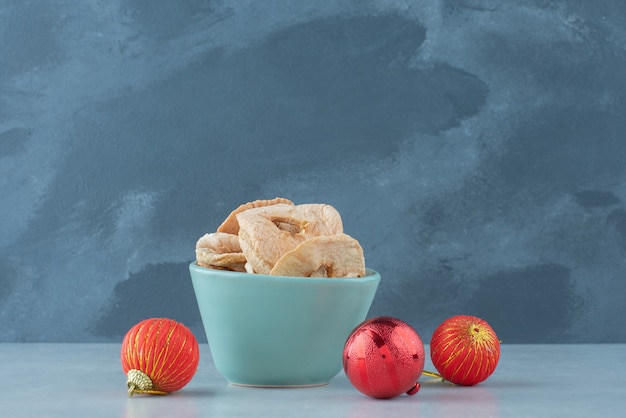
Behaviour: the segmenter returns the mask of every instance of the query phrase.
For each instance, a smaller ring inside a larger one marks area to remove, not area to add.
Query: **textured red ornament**
[[[487,322],[474,316],[459,315],[446,319],[434,332],[430,344],[430,353],[433,364],[444,379],[456,384],[468,386],[477,384],[488,378],[495,371],[500,355],[500,343],[495,332]]]
[[[142,321],[131,328],[124,337],[121,348],[121,362],[123,371],[128,375],[129,396],[138,393],[165,394],[179,390],[187,384],[193,377],[197,369],[199,361],[199,347],[196,339],[192,332],[184,325],[173,320],[165,318],[150,318]]]
[[[389,317],[377,317],[365,321],[355,328],[345,343],[343,357],[343,368],[348,378],[355,388],[369,396],[382,399],[395,397],[404,393],[414,395],[419,389],[418,380],[424,368],[424,345],[419,336],[411,326],[397,318]]]

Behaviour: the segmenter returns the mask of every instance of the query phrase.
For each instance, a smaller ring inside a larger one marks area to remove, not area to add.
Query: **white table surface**
[[[124,418],[159,417],[191,418],[196,417],[279,417],[283,416],[312,417],[521,417],[626,417],[626,344],[586,345],[502,345],[501,359],[497,369],[488,380],[474,387],[462,387],[442,383],[437,379],[421,377],[421,391],[413,396],[404,395],[388,400],[378,400],[366,397],[352,387],[342,371],[327,386],[292,389],[269,389],[231,386],[217,373],[212,362],[208,345],[202,345],[200,366],[193,380],[181,391],[165,396],[143,395],[127,396],[125,376],[121,370],[118,344],[0,344],[0,417],[120,417]],[[425,369],[434,370],[428,358]]]

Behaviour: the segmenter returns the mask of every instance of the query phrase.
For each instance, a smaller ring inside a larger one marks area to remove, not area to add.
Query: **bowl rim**
[[[190,270],[195,270],[204,274],[208,273],[214,276],[221,277],[227,277],[232,280],[233,279],[252,280],[257,281],[261,280],[271,282],[286,282],[327,283],[340,283],[353,282],[360,283],[380,280],[381,277],[379,272],[373,269],[366,267],[366,276],[358,277],[325,278],[321,277],[284,276],[278,276],[265,274],[261,274],[214,269],[199,266],[194,259],[189,265]]]

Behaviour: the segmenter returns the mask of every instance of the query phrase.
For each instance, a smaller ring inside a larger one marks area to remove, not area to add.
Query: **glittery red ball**
[[[434,332],[430,344],[430,351],[433,364],[444,379],[456,384],[468,386],[477,384],[488,378],[496,368],[500,355],[500,344],[495,332],[486,321],[474,316],[460,315],[446,319]]]
[[[349,380],[357,390],[369,396],[382,399],[395,397],[403,393],[414,394],[419,390],[418,380],[422,373],[424,366],[424,345],[416,331],[408,324],[398,319],[391,317],[377,317],[365,321],[355,328],[345,343],[343,357],[343,368]]]

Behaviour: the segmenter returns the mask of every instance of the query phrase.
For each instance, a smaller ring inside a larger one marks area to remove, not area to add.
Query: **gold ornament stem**
[[[424,370],[422,373],[422,375],[429,377],[440,379],[442,383],[449,383],[454,385],[454,383],[450,382],[444,378],[441,374],[435,372]]]
[[[429,377],[438,378],[444,379],[442,375],[438,373],[425,370],[422,373],[422,375]]]
[[[139,389],[135,387],[129,387],[128,392],[128,396],[131,397],[135,394],[144,394],[161,395],[165,395],[169,394],[167,392],[152,390],[145,390]]]

